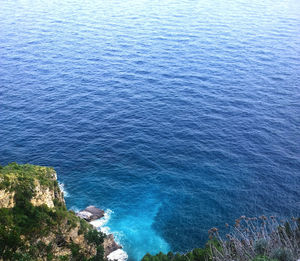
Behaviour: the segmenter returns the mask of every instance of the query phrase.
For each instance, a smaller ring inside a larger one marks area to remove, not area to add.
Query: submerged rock
[[[77,213],[75,214],[79,217],[86,220],[86,221],[90,222],[94,220],[99,219],[103,217],[104,217],[104,210],[99,209],[94,206],[90,206],[84,209],[85,210],[80,211]]]

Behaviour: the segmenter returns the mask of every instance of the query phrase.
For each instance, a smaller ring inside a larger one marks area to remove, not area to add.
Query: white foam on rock
[[[127,254],[124,250],[120,249],[119,249],[115,251],[114,251],[107,256],[108,260],[114,261],[115,260],[122,261],[126,261],[128,259],[128,255]]]
[[[92,213],[85,211],[81,211],[77,213],[77,216],[83,219],[89,219],[92,215]]]
[[[69,195],[65,188],[65,187],[64,183],[58,182],[59,187],[62,192],[63,192],[64,196],[64,197],[68,197]]]
[[[110,230],[108,226],[105,226],[108,222],[111,216],[112,212],[112,210],[109,210],[109,209],[105,211],[104,215],[105,216],[101,218],[90,222],[90,224],[94,226],[97,230],[99,230],[104,233],[108,235],[109,233],[110,235]]]

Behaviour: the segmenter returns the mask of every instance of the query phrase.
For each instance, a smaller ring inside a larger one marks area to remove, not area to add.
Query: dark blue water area
[[[147,252],[155,253],[170,250],[183,252],[204,244],[208,237],[207,230],[215,226],[224,231],[224,223],[232,223],[240,216],[276,215],[282,217],[299,216],[300,212],[300,3],[296,0],[265,1],[225,0],[212,1],[144,0],[86,0],[34,1],[21,0],[17,1],[1,1],[0,16],[0,164],[4,165],[12,161],[53,166],[68,193],[66,200],[68,208],[76,210],[93,205],[112,211],[107,225],[123,245],[131,260],[138,260]]]

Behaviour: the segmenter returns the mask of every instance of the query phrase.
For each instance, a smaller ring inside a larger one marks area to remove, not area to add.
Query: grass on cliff
[[[16,163],[11,163],[6,166],[0,166],[0,189],[8,189],[11,191],[16,190],[21,184],[27,187],[27,191],[30,192],[29,190],[34,188],[34,180],[38,180],[42,186],[46,186],[52,189],[57,185],[57,181],[52,178],[55,173],[54,169],[49,167],[45,167],[28,164],[21,165]]]
[[[41,257],[47,257],[47,260],[76,260],[80,261],[89,260],[94,261],[99,260],[103,260],[103,249],[102,245],[104,237],[102,233],[97,231],[89,224],[85,221],[77,217],[73,211],[67,211],[64,202],[54,199],[54,208],[48,208],[47,205],[33,206],[30,201],[34,195],[35,191],[35,180],[38,180],[40,184],[54,190],[59,190],[57,182],[53,176],[55,172],[52,168],[43,167],[26,164],[20,165],[12,163],[4,167],[0,167],[0,190],[14,191],[15,206],[12,208],[0,208],[0,257],[4,260],[13,260],[30,261],[39,259]],[[83,234],[88,243],[97,247],[97,255],[89,259],[84,255],[80,246],[74,243],[66,243],[62,230],[69,230],[77,226],[79,227],[78,234]],[[53,256],[53,245],[60,246],[70,249],[72,256],[62,256],[58,259]],[[47,237],[51,233],[55,234],[54,242],[44,243],[39,239]]]
[[[238,219],[233,227],[229,227],[230,231],[226,236],[225,240],[220,235],[217,228],[212,228],[209,232],[210,239],[204,248],[197,248],[188,253],[182,254],[175,254],[171,252],[167,254],[160,253],[155,255],[146,254],[141,261],[234,261],[295,261],[300,259],[300,219],[292,218],[292,221],[279,221],[274,217],[268,218],[264,216],[257,218],[248,218],[244,216]]]

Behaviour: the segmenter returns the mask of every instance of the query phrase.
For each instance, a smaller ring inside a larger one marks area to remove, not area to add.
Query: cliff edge
[[[86,221],[76,216],[74,212],[67,210],[63,195],[58,185],[56,173],[53,168],[30,165],[30,164],[21,165],[12,163],[4,167],[0,167],[0,260],[78,260],[83,261],[88,260],[93,261],[100,260],[104,260],[104,252],[103,243],[106,236],[97,230]]]

